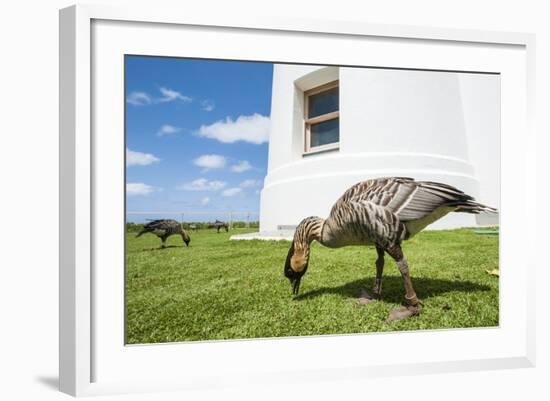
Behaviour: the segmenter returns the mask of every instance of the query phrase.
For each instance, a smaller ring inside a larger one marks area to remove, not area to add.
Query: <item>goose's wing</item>
[[[150,222],[144,226],[144,230],[148,231],[149,232],[156,232],[165,231],[169,230],[175,226],[179,224],[173,220],[160,219],[158,220],[154,220]]]
[[[164,220],[152,220],[144,226],[144,230],[147,231],[152,231],[156,229],[163,221]]]
[[[473,202],[473,198],[461,191],[449,185],[426,181],[416,181],[412,178],[396,177],[394,178],[384,178],[364,181],[353,186],[343,195],[340,201],[345,202],[363,203],[368,202],[386,208],[398,217],[401,221],[405,222],[422,219],[443,206],[453,208]]]

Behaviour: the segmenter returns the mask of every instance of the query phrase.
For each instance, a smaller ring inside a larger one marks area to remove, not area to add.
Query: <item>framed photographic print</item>
[[[284,19],[229,20],[148,10],[77,6],[60,11],[61,239],[60,286],[60,388],[73,395],[203,388],[282,380],[311,380],[396,374],[532,366],[534,360],[531,261],[525,258],[533,195],[526,189],[534,177],[530,157],[535,139],[529,125],[532,106],[534,39],[531,35]]]

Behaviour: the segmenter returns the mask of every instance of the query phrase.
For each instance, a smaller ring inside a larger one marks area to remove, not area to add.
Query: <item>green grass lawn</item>
[[[331,334],[430,329],[497,326],[499,313],[498,278],[485,272],[498,267],[498,235],[476,235],[473,229],[422,232],[404,244],[403,249],[409,262],[413,284],[423,306],[421,315],[401,321],[384,323],[390,311],[401,304],[404,293],[401,276],[393,260],[387,256],[383,281],[383,300],[362,307],[356,300],[361,288],[371,289],[374,280],[376,251],[370,247],[325,248],[317,243],[313,244],[308,272],[302,280],[299,298],[292,299],[290,283],[283,275],[283,266],[290,243],[285,241],[229,241],[229,235],[253,231],[244,229],[218,234],[213,229],[190,233],[192,240],[189,248],[184,247],[180,237],[170,237],[167,249],[159,250],[160,240],[149,234],[135,239],[135,233],[127,234],[126,275],[126,340],[127,344]]]

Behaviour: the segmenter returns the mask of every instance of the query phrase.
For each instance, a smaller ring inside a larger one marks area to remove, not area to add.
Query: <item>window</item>
[[[309,90],[304,93],[305,114],[304,118],[305,122],[305,153],[309,153],[332,149],[337,149],[339,145],[339,88],[338,81],[334,81],[313,89]]]

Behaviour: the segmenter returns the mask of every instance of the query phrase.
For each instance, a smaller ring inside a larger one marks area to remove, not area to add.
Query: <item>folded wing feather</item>
[[[472,203],[473,198],[461,191],[449,185],[426,181],[416,181],[411,178],[384,178],[365,181],[350,188],[342,197],[341,201],[364,202],[370,202],[386,208],[399,218],[406,226],[410,236],[415,234],[428,225],[452,211],[456,210],[459,206]]]

